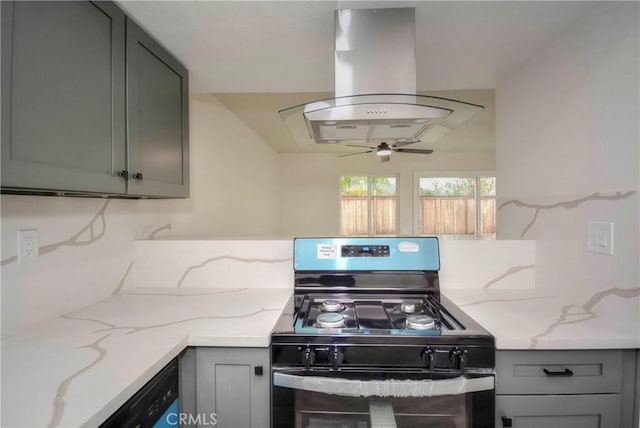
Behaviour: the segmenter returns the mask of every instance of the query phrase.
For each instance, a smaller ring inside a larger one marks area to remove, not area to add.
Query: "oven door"
[[[367,428],[438,427],[493,427],[495,406],[495,373],[431,373],[367,370],[323,370],[305,371],[298,369],[273,369],[272,410],[272,427],[318,428],[322,427]]]

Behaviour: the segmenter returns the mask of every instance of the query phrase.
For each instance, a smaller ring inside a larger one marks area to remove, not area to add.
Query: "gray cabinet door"
[[[500,351],[496,353],[497,394],[546,394],[619,393],[621,389],[621,382],[623,375],[623,350],[550,350],[544,351],[534,350],[524,351]]]
[[[2,1],[2,187],[114,193],[124,193],[126,183],[116,172],[125,168],[125,15],[114,4],[105,2],[10,2]]]
[[[128,192],[133,195],[148,195],[170,197],[189,197],[188,145],[188,72],[182,65],[129,18],[127,23],[127,69],[128,169],[130,176]]]
[[[267,348],[200,348],[196,348],[196,367],[197,415],[205,419],[215,413],[216,427],[221,428],[255,428],[270,427],[270,376],[269,353]],[[206,426],[207,421],[201,422],[198,426]]]
[[[509,419],[513,428],[620,428],[620,409],[621,403],[619,394],[586,394],[584,395],[497,395],[496,400],[496,427],[509,426]]]

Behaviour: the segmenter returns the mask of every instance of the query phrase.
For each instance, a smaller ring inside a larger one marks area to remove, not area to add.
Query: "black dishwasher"
[[[178,395],[179,381],[179,369],[178,358],[175,358],[160,371],[100,426],[102,428],[144,428],[151,427],[155,428],[178,427],[179,407]]]

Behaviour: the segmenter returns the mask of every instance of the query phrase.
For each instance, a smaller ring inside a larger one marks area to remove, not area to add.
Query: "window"
[[[491,176],[457,176],[437,177],[422,175],[418,175],[418,201],[416,210],[418,217],[418,235],[438,235],[446,238],[463,239],[495,239],[496,225],[496,178]]]
[[[397,206],[396,177],[364,176],[342,176],[341,181],[341,235],[346,236],[392,235],[397,234]]]

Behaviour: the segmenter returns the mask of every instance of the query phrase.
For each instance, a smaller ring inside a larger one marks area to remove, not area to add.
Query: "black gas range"
[[[432,237],[376,238],[297,238],[294,242],[295,289],[293,301],[272,335],[272,427],[352,426],[357,427],[414,427],[419,426],[488,427],[494,424],[495,340],[486,330],[440,294],[438,273],[440,265],[438,239]]]

